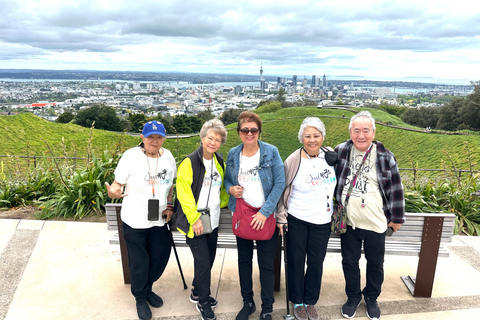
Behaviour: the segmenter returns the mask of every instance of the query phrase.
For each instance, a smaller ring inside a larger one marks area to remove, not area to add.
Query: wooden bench
[[[404,255],[419,256],[416,277],[410,276],[401,276],[403,281],[414,297],[431,297],[437,261],[437,257],[448,257],[449,253],[444,244],[452,241],[455,221],[455,215],[446,213],[406,213],[406,223],[402,225],[399,231],[386,238],[385,255]],[[124,279],[124,283],[130,283],[127,252],[123,237],[123,230],[120,218],[121,203],[110,203],[105,205],[108,230],[118,231],[110,240],[110,244],[120,244]],[[226,208],[221,211],[217,248],[236,248],[236,240],[231,227],[231,212]],[[281,263],[281,256],[282,242],[280,236],[277,245],[275,261],[275,290],[280,291]],[[329,240],[327,251],[333,253],[341,253],[340,242],[340,236],[332,234]],[[185,236],[172,228],[172,233],[176,246],[183,247],[187,246]]]

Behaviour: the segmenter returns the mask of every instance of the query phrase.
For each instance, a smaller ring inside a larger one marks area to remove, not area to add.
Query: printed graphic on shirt
[[[367,193],[370,182],[370,176],[374,168],[375,163],[370,160],[370,154],[365,161],[360,171],[357,176],[356,181],[354,185],[352,190],[351,197],[360,197]],[[355,155],[354,161],[351,161],[350,164],[349,173],[344,186],[344,195],[348,192],[351,182],[355,175],[363,160],[363,155]]]
[[[221,177],[219,173],[216,171],[210,176],[205,176],[203,182],[203,187],[210,187],[211,184],[213,188],[217,187],[221,187],[222,183]]]
[[[238,178],[239,182],[241,183],[258,182],[260,179],[258,172],[258,170],[261,168],[257,165],[253,167],[248,169],[241,167],[240,168]]]
[[[144,177],[144,181],[145,181],[147,186],[151,186],[152,184],[155,186],[161,186],[168,185],[172,183],[172,179],[167,176],[167,170],[165,169],[161,169],[156,175],[149,172],[148,171]]]
[[[334,173],[327,169],[325,169],[321,172],[319,172],[315,174],[309,174],[306,179],[306,183],[312,186],[313,187],[319,187],[326,184],[330,184],[336,182],[336,178]]]

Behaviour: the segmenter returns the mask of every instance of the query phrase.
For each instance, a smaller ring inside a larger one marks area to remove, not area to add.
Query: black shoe
[[[191,290],[191,295],[189,296],[189,300],[193,303],[198,303],[199,301],[199,299],[197,291],[193,288]],[[210,296],[208,299],[212,308],[214,308],[218,306],[218,301],[214,298]]]
[[[163,301],[162,298],[153,292],[150,292],[147,296],[147,300],[150,305],[155,308],[159,308],[163,305]]]
[[[377,303],[376,299],[364,297],[365,302],[367,307],[366,313],[369,319],[372,320],[379,320],[381,316],[381,313]]]
[[[203,304],[197,303],[196,306],[197,311],[201,314],[201,316],[202,320],[215,320],[216,318],[212,309],[209,302],[207,300],[207,302]]]
[[[244,306],[243,307],[237,315],[236,318],[236,320],[248,320],[249,315],[253,314],[256,310],[256,307],[254,301],[250,301],[252,302],[244,302]]]
[[[265,313],[261,312],[260,315],[259,319],[262,320],[272,320],[272,314],[271,312]]]
[[[360,301],[357,302],[350,298],[348,298],[347,302],[343,305],[341,310],[343,317],[350,319],[354,317],[356,313],[356,309],[360,303]]]
[[[152,313],[147,303],[147,302],[136,303],[137,312],[139,319],[144,320],[150,320],[152,317]]]

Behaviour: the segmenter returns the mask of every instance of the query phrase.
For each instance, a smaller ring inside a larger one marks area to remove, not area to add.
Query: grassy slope
[[[56,156],[63,156],[62,137],[64,137],[68,155],[74,156],[74,143],[76,143],[77,156],[82,157],[86,155],[87,145],[91,129],[69,124],[58,124],[49,122],[30,114],[22,114],[14,116],[0,116],[0,154],[26,155],[28,146],[28,154],[42,155],[48,152],[44,141],[48,141]],[[442,161],[447,161],[447,168],[451,166],[443,151],[447,152],[454,159],[457,168],[468,169],[467,157],[464,149],[464,141],[470,143],[473,162],[478,163],[480,158],[480,136],[455,136],[414,132],[378,125],[376,138],[381,141],[396,155],[400,167],[405,168],[412,167],[412,163],[416,163],[419,168],[443,168]],[[347,110],[319,109],[314,107],[282,109],[275,113],[261,114],[263,125],[263,132],[261,139],[277,146],[283,159],[296,149],[301,146],[297,138],[299,126],[305,116],[319,116],[325,124],[327,133],[325,145],[334,146],[349,138],[348,131],[349,118],[355,113]],[[93,130],[92,135],[93,139],[92,144],[95,155],[99,155],[104,150],[114,150],[122,137],[122,150],[138,144],[139,138],[101,130]],[[186,139],[180,139],[178,154],[181,158],[199,146],[199,136]],[[235,129],[237,124],[230,124],[228,133],[227,144],[219,150],[226,156],[230,148],[241,143]],[[383,122],[391,121],[393,125],[407,126],[398,118],[379,110],[370,110],[377,120]],[[177,157],[177,139],[167,139],[165,146]]]

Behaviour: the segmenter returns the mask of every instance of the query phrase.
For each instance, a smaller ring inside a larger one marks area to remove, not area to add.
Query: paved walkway
[[[104,223],[68,222],[0,219],[0,319],[137,319],[134,301],[128,285],[124,286],[118,245],[109,245],[108,240],[113,234]],[[480,311],[480,237],[456,236],[449,248],[451,253],[449,258],[439,258],[432,298],[413,298],[401,280],[399,276],[416,275],[417,257],[399,256],[386,256],[385,267],[385,281],[382,294],[379,299],[383,319],[476,319]],[[220,301],[216,310],[217,320],[233,319],[242,306],[236,262],[236,250],[220,249],[217,254],[212,274],[212,294]],[[190,290],[184,290],[173,253],[163,277],[154,284],[154,291],[164,298],[164,307],[152,310],[155,319],[201,319],[194,305],[188,301]],[[328,254],[325,261],[321,296],[317,306],[321,319],[343,319],[339,311],[345,300],[340,254]],[[191,283],[193,271],[193,261],[189,248],[177,248],[187,282]],[[275,294],[273,319],[282,319],[286,312],[285,289],[282,282],[281,292]],[[255,272],[254,279],[256,308],[260,309],[258,272]],[[365,307],[362,303],[357,310],[357,319],[368,319],[365,314]],[[258,319],[259,310],[249,318]]]

